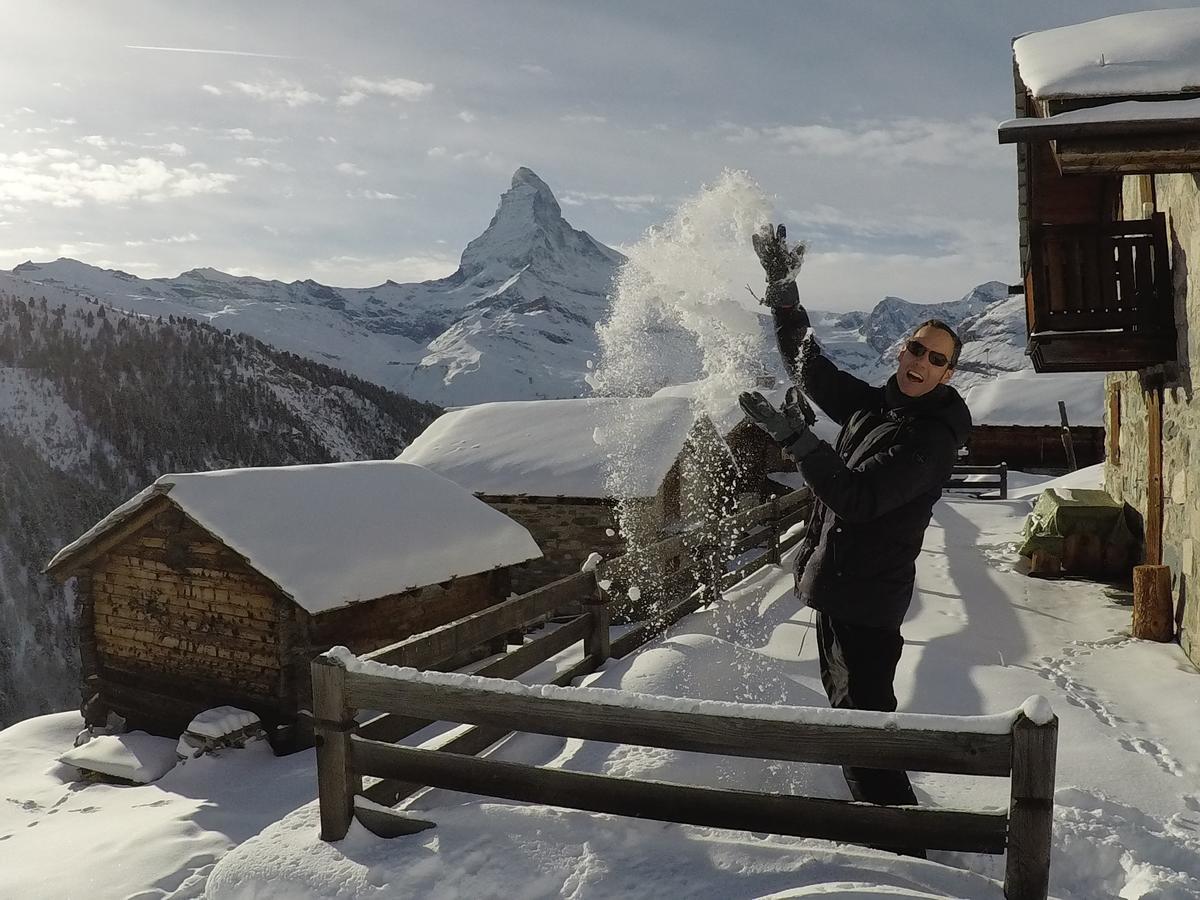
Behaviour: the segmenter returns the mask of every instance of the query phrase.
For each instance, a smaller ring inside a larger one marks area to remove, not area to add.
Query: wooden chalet
[[[178,734],[198,712],[218,705],[237,705],[259,714],[278,749],[304,743],[306,730],[299,711],[311,709],[310,660],[336,644],[364,653],[502,601],[512,590],[511,567],[541,555],[526,530],[446,479],[413,465],[385,461],[164,475],[53,557],[46,570],[59,579],[75,576],[84,705],[91,710],[108,708],[127,718],[129,726],[167,735]]]
[[[710,420],[695,415],[690,401],[680,397],[596,398],[488,403],[450,411],[436,420],[398,457],[444,475],[527,528],[545,555],[522,566],[514,575],[516,590],[523,592],[578,571],[590,554],[596,551],[606,558],[621,554],[627,543],[621,527],[654,536],[696,516],[707,501],[704,492],[716,467],[733,468],[729,453]],[[637,513],[618,518],[618,501]]]
[[[1200,344],[1200,177],[1200,9],[1166,9],[1120,15],[1018,37],[1013,44],[1017,118],[999,125],[999,141],[1017,145],[1021,270],[1028,322],[1028,350],[1037,372],[1106,371],[1106,489],[1144,526],[1144,563],[1164,571],[1173,619],[1185,651],[1200,664],[1200,605],[1194,595],[1200,578],[1200,512],[1194,498],[1200,483]]]

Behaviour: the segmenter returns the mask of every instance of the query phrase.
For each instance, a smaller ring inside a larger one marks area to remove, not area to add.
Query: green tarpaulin
[[[1103,490],[1059,488],[1044,490],[1026,520],[1022,533],[1023,541],[1018,551],[1021,556],[1031,557],[1034,551],[1041,551],[1062,558],[1064,539],[1071,535],[1090,535],[1098,537],[1106,548],[1129,550],[1135,541],[1125,520],[1124,507]]]

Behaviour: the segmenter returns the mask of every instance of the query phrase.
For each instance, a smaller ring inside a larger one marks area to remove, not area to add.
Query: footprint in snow
[[[1151,757],[1158,766],[1170,774],[1180,777],[1185,774],[1183,768],[1164,746],[1153,740],[1142,738],[1123,737],[1118,741],[1121,747],[1126,750]]]

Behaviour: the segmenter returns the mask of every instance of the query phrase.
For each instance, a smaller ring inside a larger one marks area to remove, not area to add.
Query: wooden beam
[[[576,573],[532,591],[434,629],[363,655],[364,659],[392,665],[426,668],[495,637],[526,626],[561,607],[578,602],[591,591],[592,573]]]
[[[327,841],[340,841],[347,833],[353,813],[355,795],[362,792],[362,779],[354,771],[351,753],[350,733],[354,726],[353,711],[347,705],[345,690],[347,671],[340,663],[324,656],[313,659],[311,670],[314,704],[314,723],[317,739],[317,767],[321,839]]]
[[[1074,121],[1056,121],[1053,117],[1017,119],[1002,123],[997,130],[999,144],[1028,143],[1051,141],[1068,142],[1103,139],[1118,143],[1140,144],[1145,138],[1153,137],[1164,142],[1170,140],[1185,142],[1194,138],[1200,127],[1200,117],[1184,118],[1137,119],[1086,122]]]
[[[389,778],[412,778],[434,787],[520,801],[662,821],[895,847],[1001,853],[1005,845],[1006,821],[1004,814],[882,806],[824,799],[689,786],[581,773],[390,745],[353,738],[355,765],[362,773]]]
[[[476,755],[512,733],[512,728],[475,726],[460,731],[429,748],[449,753]],[[363,796],[372,801],[387,806],[393,806],[428,786],[424,783],[398,778],[384,778],[362,792]],[[577,678],[590,674],[598,667],[596,660],[587,656],[557,675],[550,683],[559,686],[569,685]]]
[[[1162,561],[1163,513],[1163,484],[1162,471],[1163,451],[1162,390],[1154,386],[1146,394],[1145,399],[1147,408],[1148,430],[1147,444],[1148,460],[1147,485],[1147,506],[1145,518],[1145,565],[1160,565]]]
[[[574,618],[545,635],[485,665],[472,673],[483,677],[514,678],[521,675],[583,639],[592,630],[591,615],[585,614]],[[379,716],[361,725],[357,731],[361,736],[375,740],[394,742],[402,739],[434,723],[434,719],[392,713]]]
[[[348,672],[346,686],[347,703],[355,707],[475,724],[501,726],[512,730],[604,741],[620,736],[621,742],[653,747],[747,757],[895,769],[985,775],[1008,775],[1011,759],[1011,736],[933,730],[814,724],[765,719],[749,714],[719,714],[656,710],[505,692],[485,685],[460,686]]]

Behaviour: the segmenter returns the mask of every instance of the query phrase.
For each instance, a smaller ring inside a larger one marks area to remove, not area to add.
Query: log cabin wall
[[[251,708],[266,720],[274,718],[286,701],[287,680],[281,661],[278,626],[288,604],[276,588],[208,532],[175,509],[168,509],[101,557],[90,570],[90,578],[81,581],[81,613],[90,617],[83,627],[83,677],[96,676],[105,699],[134,726],[169,732],[182,729],[195,714],[216,704],[235,703]],[[167,700],[143,689],[151,686]]]
[[[1028,471],[1066,472],[1069,468],[1060,426],[984,425],[974,425],[968,439],[968,454],[963,463],[973,465],[995,465],[1004,462],[1012,469]],[[1097,426],[1072,426],[1071,431],[1078,467],[1087,467],[1105,461],[1105,428]]]
[[[512,568],[512,591],[523,593],[578,571],[591,552],[598,552],[606,558],[623,552],[625,543],[619,532],[614,501],[602,498],[538,497],[506,495],[480,495],[480,499],[526,528],[544,555]],[[646,501],[648,516],[655,517],[658,501]]]
[[[1200,190],[1196,177],[1190,174],[1155,175],[1151,186],[1140,175],[1125,178],[1124,210],[1126,218],[1142,217],[1141,205],[1149,200],[1167,214],[1177,333],[1177,361],[1138,371],[1110,373],[1107,378],[1106,426],[1113,430],[1120,456],[1105,463],[1105,487],[1115,498],[1126,503],[1144,520],[1150,507],[1148,492],[1149,446],[1148,388],[1160,383],[1162,388],[1162,562],[1170,568],[1180,643],[1193,662],[1200,666],[1200,565],[1195,550],[1200,538],[1200,417],[1200,398],[1194,393],[1200,381],[1200,326],[1193,331],[1191,324],[1200,323]]]

